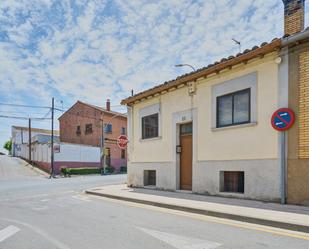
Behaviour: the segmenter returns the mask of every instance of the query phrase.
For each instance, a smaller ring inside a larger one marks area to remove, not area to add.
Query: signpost
[[[291,109],[287,108],[281,108],[274,112],[271,119],[271,124],[273,128],[281,133],[280,136],[281,144],[280,142],[281,150],[281,204],[285,204],[286,202],[286,133],[285,131],[291,128],[295,121],[295,115],[293,111]]]
[[[126,149],[128,141],[128,139],[126,135],[120,135],[117,139],[117,144],[120,149]]]

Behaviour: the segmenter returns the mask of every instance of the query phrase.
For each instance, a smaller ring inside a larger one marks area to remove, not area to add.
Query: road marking
[[[88,197],[84,195],[75,195],[73,196],[72,197],[72,198],[84,201],[89,202],[90,202],[89,197]]]
[[[41,199],[43,200],[39,200],[42,202],[47,202],[51,199]]]
[[[38,206],[30,208],[35,211],[41,211],[49,209],[47,206]]]
[[[69,247],[49,234],[37,227],[31,225],[27,223],[12,219],[2,218],[0,218],[0,220],[3,220],[8,222],[15,223],[28,228],[31,229],[31,230],[44,238],[57,248],[60,249],[70,249],[70,247]]]
[[[8,202],[21,200],[32,199],[32,198],[47,197],[57,195],[65,195],[71,193],[76,193],[76,192],[71,190],[69,191],[55,192],[48,194],[40,194],[28,196],[21,197],[15,198],[0,199],[1,202]]]
[[[253,230],[272,234],[281,236],[297,238],[298,239],[309,240],[309,234],[307,233],[300,232],[283,229],[255,224],[221,218],[198,214],[181,211],[168,209],[167,208],[157,207],[149,205],[142,204],[124,201],[104,197],[94,196],[90,196],[93,198],[106,201],[118,203],[129,206],[146,209],[163,213],[166,213],[185,217],[202,221],[212,222],[231,226],[240,228]]]
[[[178,249],[214,249],[220,246],[221,246],[221,244],[214,242],[190,237],[177,235],[175,234],[163,232],[155,230],[138,227],[137,228],[145,233],[150,235],[155,238],[160,240]]]
[[[17,233],[18,232],[21,230],[19,228],[12,225],[9,226],[4,229],[0,230],[0,242],[1,242]]]

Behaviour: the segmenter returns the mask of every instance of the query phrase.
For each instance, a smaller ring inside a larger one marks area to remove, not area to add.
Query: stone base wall
[[[267,159],[263,160],[244,160],[222,161],[197,161],[193,166],[192,192],[202,194],[222,196],[228,196],[240,198],[263,200],[278,202],[280,199],[280,165],[278,159]],[[176,163],[170,162],[144,163],[140,162],[136,163],[129,162],[128,167],[128,186],[144,187],[144,170],[156,170],[156,188],[166,190],[175,190],[179,189],[179,171]],[[245,179],[245,190],[243,194],[235,193],[228,193],[220,192],[220,171],[244,171]]]

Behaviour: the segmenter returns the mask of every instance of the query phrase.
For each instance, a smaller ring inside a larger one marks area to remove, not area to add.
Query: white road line
[[[76,195],[72,196],[72,198],[83,201],[90,202],[89,198],[87,196],[79,195]]]
[[[177,235],[175,234],[163,232],[155,230],[138,227],[136,227],[140,230],[150,235],[155,238],[160,240],[178,249],[213,249],[217,248],[222,245],[213,241],[203,240],[191,237]]]
[[[61,249],[70,249],[70,247],[69,247],[60,241],[53,237],[48,233],[44,231],[37,227],[36,227],[24,222],[16,220],[4,218],[0,218],[0,220],[3,220],[8,222],[15,223],[28,228],[31,229],[31,230],[44,238],[56,247],[56,248]]]
[[[72,193],[76,193],[76,191],[71,190],[69,191],[55,192],[48,194],[39,194],[30,196],[26,196],[22,197],[14,198],[0,199],[1,202],[16,201],[20,200],[31,199],[43,197],[48,197],[56,195],[64,195]]]
[[[1,242],[17,233],[18,232],[21,230],[19,228],[12,225],[9,226],[4,229],[0,230],[0,242]]]
[[[35,211],[41,211],[49,209],[47,206],[38,206],[30,208]]]

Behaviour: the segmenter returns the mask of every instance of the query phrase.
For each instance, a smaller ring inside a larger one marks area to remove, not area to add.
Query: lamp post
[[[176,64],[175,67],[182,67],[186,66],[190,67],[193,71],[197,71],[196,70],[192,65],[188,64]]]

